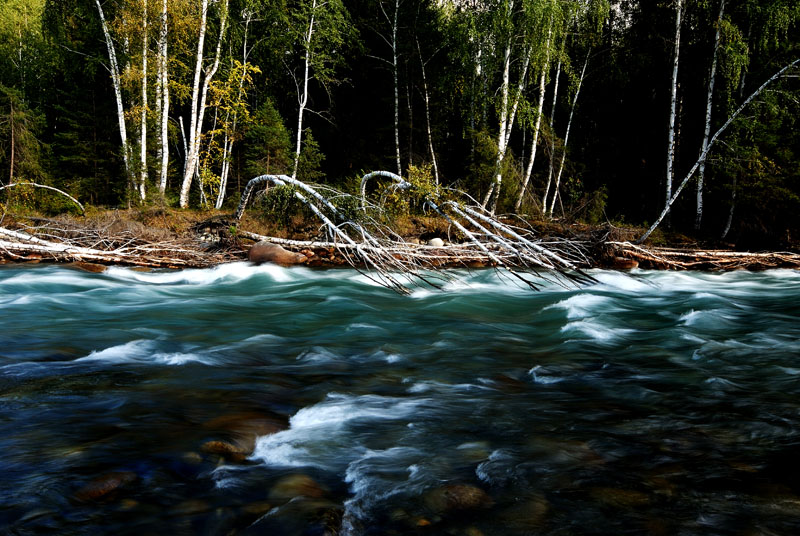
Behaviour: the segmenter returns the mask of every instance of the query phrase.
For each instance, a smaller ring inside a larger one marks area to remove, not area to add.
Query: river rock
[[[136,473],[125,471],[107,473],[95,478],[80,488],[72,497],[79,502],[97,501],[107,499],[112,495],[112,493],[137,479]]]
[[[501,511],[499,515],[503,525],[526,533],[536,533],[543,523],[550,508],[549,502],[543,497],[539,495],[523,499],[511,506]]]
[[[646,494],[639,491],[602,487],[594,488],[590,491],[591,497],[604,505],[621,508],[633,508],[646,505],[650,503],[650,497]]]
[[[201,450],[206,453],[222,456],[236,462],[241,462],[245,460],[249,452],[242,448],[226,441],[213,440],[205,442],[201,447]]]
[[[271,500],[290,500],[299,497],[320,498],[324,496],[326,491],[322,486],[310,477],[304,474],[292,474],[281,478],[271,487],[268,497]]]
[[[611,268],[619,270],[627,270],[637,268],[639,265],[638,261],[622,257],[614,257],[611,264],[612,264]]]
[[[251,247],[248,254],[248,260],[257,264],[269,262],[285,266],[292,265],[301,264],[307,260],[307,256],[297,253],[288,251],[278,244],[262,241]]]
[[[269,435],[286,429],[288,424],[285,419],[272,415],[252,412],[224,415],[203,423],[203,427],[223,434],[228,437],[236,452],[243,453],[248,455],[253,452],[258,437]]]
[[[103,265],[94,263],[84,262],[77,262],[73,264],[77,268],[83,271],[93,273],[101,273],[106,271],[107,267]]]
[[[493,506],[493,500],[481,489],[471,485],[461,484],[450,484],[431,490],[424,495],[424,502],[427,507],[434,512],[440,514],[449,514],[453,513],[487,508]]]
[[[437,247],[443,247],[444,245],[444,241],[440,238],[436,237],[436,238],[429,239],[427,244],[430,246]]]

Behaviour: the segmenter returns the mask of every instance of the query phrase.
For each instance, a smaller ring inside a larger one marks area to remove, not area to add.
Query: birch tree
[[[208,20],[209,4],[208,0],[202,0],[195,66],[194,70],[190,108],[190,126],[185,167],[179,201],[181,209],[188,207],[190,188],[194,177],[199,171],[200,147],[209,87],[219,67],[221,58],[222,42],[227,28],[228,6],[228,0],[224,1],[220,7],[220,26],[214,56],[211,64],[204,67],[205,61],[205,42]]]
[[[170,101],[168,66],[168,0],[161,0],[160,24],[157,42],[156,103],[156,116],[158,123],[157,148],[157,156],[159,168],[159,175],[158,188],[162,196],[166,193],[167,177],[169,163],[168,128]]]
[[[668,127],[667,159],[666,168],[666,199],[665,204],[669,204],[672,197],[672,185],[674,173],[675,151],[675,131],[677,100],[680,45],[682,18],[683,0],[676,0],[675,35],[674,41],[673,64],[670,92],[671,97],[670,104],[670,111]]]
[[[712,106],[717,65],[717,60],[723,16],[724,14],[725,0],[720,0],[719,13],[717,19],[711,66],[710,70],[706,100],[705,119],[704,134],[700,152],[704,152],[708,144],[711,126]],[[696,203],[695,230],[701,229],[703,214],[703,193],[705,173],[705,159],[703,159],[698,168]]]
[[[291,14],[291,28],[295,37],[296,44],[302,56],[301,68],[303,73],[298,77],[295,69],[289,69],[296,88],[298,108],[295,137],[295,151],[292,178],[296,178],[303,146],[305,112],[309,110],[311,82],[315,82],[325,88],[340,81],[336,78],[336,70],[343,62],[343,50],[356,35],[348,13],[341,0],[303,0]]]
[[[95,0],[105,40],[109,61],[107,68],[111,76],[115,99],[117,114],[117,119],[120,136],[121,146],[125,172],[128,184],[133,184],[133,173],[131,167],[131,148],[128,141],[127,128],[125,116],[125,107],[123,102],[121,72],[121,67],[117,56],[116,45],[111,35],[105,13],[99,0]]]

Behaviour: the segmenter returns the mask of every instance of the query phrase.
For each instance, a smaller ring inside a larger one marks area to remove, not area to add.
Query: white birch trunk
[[[392,39],[391,43],[393,67],[394,89],[394,118],[397,172],[402,177],[402,167],[400,153],[399,124],[399,85],[398,66],[397,43],[397,33],[399,4],[399,0],[395,0],[395,8],[392,25]]]
[[[508,107],[511,53],[511,40],[509,39],[504,55],[504,64],[501,91],[502,96],[500,121],[498,137],[498,149],[493,180],[482,204],[484,208],[487,206],[495,190],[499,193],[500,188],[502,181],[502,163],[505,157],[507,136],[506,133],[508,126]]]
[[[142,71],[141,94],[140,137],[140,169],[138,189],[139,196],[143,202],[146,198],[146,184],[148,176],[147,163],[147,107],[148,103],[147,90],[148,64],[148,4],[147,0],[143,0],[142,27]]]
[[[159,123],[158,146],[159,176],[159,192],[163,195],[166,191],[169,160],[168,137],[169,101],[167,54],[168,50],[168,25],[167,18],[168,0],[162,0],[162,8],[160,18],[160,26],[158,42],[158,71],[156,81],[156,114]]]
[[[574,96],[572,102],[563,145],[563,151],[558,173],[555,182],[553,195],[549,209],[549,214],[552,218],[555,203],[559,193],[560,181],[564,167],[570,131],[576,105],[582,85],[588,63],[590,51],[587,54],[581,73],[575,95]]]
[[[101,5],[99,0],[95,0],[97,6],[108,51],[110,65],[109,70],[111,75],[117,110],[117,114],[125,171],[128,182],[130,183],[132,176],[130,164],[130,149],[128,141],[124,106],[122,96],[120,69],[116,54],[115,47],[109,32],[107,22]]]
[[[554,88],[551,109],[551,114],[549,124],[552,139],[549,163],[549,171],[542,203],[543,210],[547,205],[547,201],[554,171],[554,158],[556,146],[555,141],[556,139],[554,131],[554,117],[556,108],[561,68],[562,63],[560,59],[558,60],[554,84]],[[519,206],[515,206],[515,211],[519,210]]]
[[[720,8],[717,23],[708,88],[706,107],[704,136],[700,152],[704,151],[708,143],[711,125],[712,105],[715,81],[715,75],[717,64],[717,56],[719,45],[722,20],[724,12],[725,0],[720,0]],[[699,230],[702,224],[703,210],[703,197],[705,162],[703,159],[698,169],[698,177],[696,203],[696,208],[695,229]]]
[[[429,97],[426,74],[426,63],[422,57],[419,41],[416,41],[421,64],[421,69],[423,84],[426,119],[426,124],[429,150],[430,152],[436,187],[438,188],[439,184],[439,177],[437,161],[433,143],[431,126]]]
[[[525,172],[522,185],[515,204],[515,212],[519,210],[530,180],[531,175],[537,152],[538,139],[540,131],[542,112],[545,94],[545,88],[546,76],[550,63],[550,50],[553,26],[553,22],[551,17],[546,44],[546,49],[545,60],[542,67],[539,84],[539,96],[536,121],[534,127],[533,137],[529,159]]]
[[[234,141],[233,136],[237,128],[238,116],[237,111],[234,109],[232,124],[230,132],[226,129],[223,151],[223,158],[222,171],[220,177],[220,187],[215,206],[217,210],[221,209],[224,202],[230,168],[230,160]],[[239,82],[237,96],[237,102],[241,101],[245,79],[247,72],[246,67],[249,55],[248,47],[248,39],[249,25],[252,19],[252,14],[248,12],[246,16],[245,29],[243,43],[243,70]]]
[[[740,106],[713,135],[710,139],[704,151],[702,151],[699,157],[668,201],[660,216],[642,236],[634,243],[639,244],[645,241],[664,219],[670,210],[672,205],[678,197],[682,190],[695,173],[702,161],[706,158],[708,153],[717,139],[729,126],[733,121],[751,101],[755,99],[766,87],[788,70],[792,68],[800,62],[800,57],[789,64],[785,66],[766,81],[747,98]]]
[[[204,44],[207,24],[208,0],[202,0],[201,9],[201,16],[192,89],[192,95],[190,107],[191,118],[190,119],[189,138],[179,203],[181,208],[186,208],[188,204],[190,187],[197,168],[198,158],[197,149],[200,144],[195,142],[199,104],[200,85],[204,55]]]
[[[310,65],[311,43],[314,31],[314,25],[317,6],[317,1],[313,0],[312,5],[312,10],[309,24],[309,28],[305,40],[305,50],[304,73],[302,94],[299,97],[299,104],[296,139],[296,147],[293,172],[291,178],[296,180],[302,144],[303,129],[303,119],[304,113],[308,100],[308,88]]]
[[[682,9],[683,5],[683,0],[677,0],[676,27],[672,77],[671,82],[671,102],[668,133],[667,159],[666,180],[666,204],[669,204],[672,196],[672,187],[674,171],[675,143],[675,130],[677,99],[677,84],[679,61]]]

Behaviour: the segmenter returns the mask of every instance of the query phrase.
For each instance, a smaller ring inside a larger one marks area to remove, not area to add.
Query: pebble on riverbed
[[[73,495],[73,499],[79,502],[89,502],[106,500],[112,498],[117,490],[135,481],[138,477],[135,473],[127,471],[118,471],[104,474],[95,478],[83,486]]]
[[[446,485],[429,491],[424,495],[424,502],[427,508],[438,514],[447,514],[482,509],[491,507],[495,502],[481,489],[471,485],[461,484]]]

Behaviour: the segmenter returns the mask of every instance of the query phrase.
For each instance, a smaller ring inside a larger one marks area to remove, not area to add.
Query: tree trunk
[[[717,55],[719,46],[721,25],[724,12],[725,0],[720,0],[720,8],[717,23],[708,88],[706,106],[704,134],[701,151],[705,150],[709,139],[711,124],[712,107],[715,79],[715,75],[717,64]],[[698,169],[698,178],[696,204],[696,210],[695,229],[698,230],[701,228],[703,213],[703,195],[705,164],[705,160],[703,160]]]
[[[675,129],[677,98],[677,84],[679,61],[680,44],[681,24],[683,0],[677,0],[676,27],[672,77],[671,82],[671,102],[668,133],[667,160],[666,179],[666,204],[668,205],[672,196],[672,187],[674,172],[675,142]]]
[[[204,55],[204,44],[206,31],[208,10],[208,0],[202,0],[201,9],[201,17],[195,66],[193,78],[192,93],[190,108],[191,113],[189,135],[184,172],[179,202],[181,208],[186,208],[188,204],[190,187],[197,167],[199,140],[195,140],[196,135],[199,104],[200,85]]]
[[[291,178],[296,180],[299,163],[302,141],[302,129],[304,112],[308,101],[308,88],[310,64],[311,42],[313,35],[315,18],[317,6],[317,1],[313,0],[312,5],[312,11],[308,30],[305,41],[306,49],[305,53],[303,86],[302,95],[299,96],[299,104],[296,139],[296,149],[295,154],[294,167]]]
[[[395,9],[392,24],[392,39],[391,43],[394,86],[394,120],[397,174],[402,176],[402,167],[400,153],[399,126],[399,85],[398,66],[397,43],[397,32],[399,5],[399,0],[395,0]]]
[[[223,152],[223,158],[222,171],[220,177],[220,187],[215,206],[217,210],[221,209],[224,201],[230,169],[230,160],[234,141],[233,137],[237,128],[238,116],[237,111],[234,110],[230,135],[226,128]],[[252,14],[248,13],[246,16],[243,49],[243,67],[242,76],[240,77],[237,95],[237,102],[241,101],[245,78],[247,73],[246,66],[248,61],[249,53],[247,48],[248,40],[249,25],[252,19]]]
[[[13,99],[10,99],[9,127],[10,129],[10,164],[9,181],[9,185],[13,183],[14,179],[15,155],[15,136],[14,113],[14,108]]]
[[[504,62],[503,77],[501,87],[502,96],[500,121],[498,137],[498,149],[493,180],[481,206],[486,208],[496,189],[498,196],[502,181],[502,163],[505,157],[507,136],[506,131],[508,127],[508,109],[509,87],[511,55],[511,40],[509,40],[504,53]]]
[[[148,4],[147,0],[143,0],[142,27],[142,77],[141,90],[140,143],[140,169],[138,189],[139,196],[143,202],[146,198],[146,182],[148,177],[147,164],[147,87],[148,65],[148,29],[147,12]]]
[[[752,100],[756,98],[766,87],[779,77],[786,71],[800,63],[800,57],[789,64],[785,66],[766,81],[747,98],[740,106],[714,134],[705,149],[700,155],[677,189],[672,195],[658,219],[652,225],[635,243],[639,244],[643,243],[664,219],[682,190],[694,174],[702,161],[706,158],[708,153],[717,139]]]
[[[563,145],[563,151],[558,173],[556,179],[554,192],[549,209],[549,213],[552,218],[555,203],[559,193],[560,181],[564,167],[570,131],[576,105],[584,78],[589,59],[590,51],[588,51],[586,57],[572,103]]]
[[[105,39],[110,62],[109,69],[111,75],[117,110],[118,125],[120,133],[122,150],[125,171],[127,180],[130,183],[132,179],[132,171],[130,165],[130,149],[127,136],[127,131],[125,119],[125,113],[122,96],[120,69],[116,54],[115,47],[108,29],[108,25],[101,5],[99,0],[95,0],[98,10]]]
[[[420,59],[423,84],[426,119],[426,123],[428,142],[434,174],[435,183],[438,189],[439,183],[439,177],[437,161],[433,143],[431,125],[428,86],[427,88],[426,68],[425,70],[426,62],[422,59],[421,49],[418,38],[416,42]]]
[[[555,79],[549,126],[552,140],[551,145],[548,176],[545,188],[545,192],[543,198],[543,207],[547,206],[546,202],[548,197],[554,171],[554,158],[556,150],[556,139],[554,127],[554,117],[556,108],[559,83],[562,62],[560,58],[557,64]],[[515,206],[515,211],[519,211],[519,207]]]
[[[210,69],[203,75],[202,90],[200,90],[199,78],[196,78],[197,88],[200,95],[198,101],[193,103],[192,110],[195,114],[191,121],[193,130],[190,130],[189,156],[181,194],[181,207],[185,208],[188,204],[188,198],[191,182],[195,174],[199,174],[200,163],[199,159],[204,117],[207,105],[207,97],[210,84],[218,69],[220,63],[222,42],[227,28],[228,0],[223,3],[221,22],[214,61]],[[201,34],[204,40],[205,35],[207,12],[207,0],[203,0],[204,12],[201,23]],[[202,74],[202,50],[198,44],[198,62],[195,75]],[[193,101],[195,100],[195,91],[193,86]]]
[[[167,53],[168,49],[168,21],[167,16],[168,0],[163,0],[160,21],[160,26],[158,44],[158,71],[156,81],[156,114],[159,123],[158,146],[159,176],[159,190],[161,194],[165,194],[167,183],[167,176],[169,160],[168,137],[169,98]]]
[[[529,159],[523,179],[523,183],[515,204],[515,212],[519,210],[530,179],[537,152],[538,139],[540,130],[542,112],[545,94],[545,88],[546,76],[549,65],[550,57],[550,48],[553,26],[553,21],[551,17],[546,44],[546,51],[544,64],[542,66],[539,84],[539,97],[536,120],[534,128],[533,137]]]

